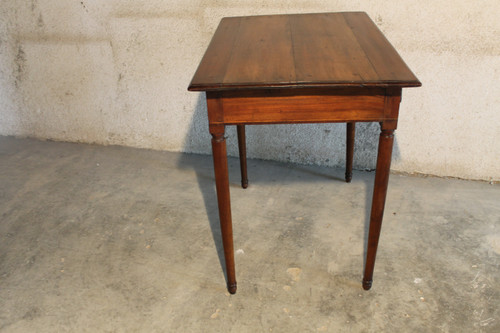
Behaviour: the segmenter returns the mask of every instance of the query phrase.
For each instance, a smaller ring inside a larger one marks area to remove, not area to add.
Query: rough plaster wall
[[[392,166],[395,170],[475,179],[500,180],[500,92],[498,88],[500,73],[500,3],[496,0],[390,1],[250,0],[246,1],[184,0],[82,1],[38,0],[24,1],[2,0],[0,7],[0,134],[59,140],[122,145],[177,151],[210,153],[204,94],[186,92],[186,88],[221,17],[240,15],[357,10],[367,11],[423,83],[423,88],[405,89],[403,96]],[[249,157],[328,165],[344,165],[345,128],[343,124],[284,126],[252,126],[247,129]],[[355,168],[374,169],[378,128],[377,124],[359,124],[356,139]],[[234,128],[228,128],[228,149],[230,155],[238,155]]]

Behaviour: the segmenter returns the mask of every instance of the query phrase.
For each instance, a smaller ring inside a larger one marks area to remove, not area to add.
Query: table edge
[[[355,82],[318,83],[296,83],[262,84],[256,85],[251,83],[247,84],[230,85],[226,84],[219,85],[203,84],[190,84],[187,90],[190,91],[216,91],[239,90],[277,89],[283,89],[281,88],[292,89],[315,88],[330,88],[334,89],[350,87],[351,88],[404,88],[421,87],[422,85],[420,81],[416,80],[417,81],[393,82],[372,82],[374,83],[367,82],[363,83]]]

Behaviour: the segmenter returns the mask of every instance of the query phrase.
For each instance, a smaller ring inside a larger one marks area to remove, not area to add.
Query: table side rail
[[[391,112],[391,97],[399,98],[402,89],[361,89],[319,90],[315,89],[298,91],[290,90],[268,90],[207,92],[207,102],[209,106],[209,120],[211,124],[248,124],[297,123],[342,122],[348,121],[360,122],[383,121],[392,119],[396,120],[398,115]]]

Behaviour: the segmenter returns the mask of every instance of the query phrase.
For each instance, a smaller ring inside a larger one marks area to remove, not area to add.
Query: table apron
[[[395,120],[399,116],[392,111],[392,96],[382,94],[370,95],[357,95],[353,94],[343,95],[323,95],[296,95],[274,96],[227,96],[221,95],[207,96],[209,119],[210,124],[261,124],[284,123],[308,123],[331,122],[344,122],[348,121],[365,122]]]

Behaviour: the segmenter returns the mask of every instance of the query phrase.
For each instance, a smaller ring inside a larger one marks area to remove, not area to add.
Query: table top
[[[208,91],[263,88],[310,87],[344,87],[348,86],[369,87],[417,87],[421,84],[382,33],[364,11],[333,13],[253,16],[223,18],[220,23],[192,80],[188,90],[193,91]]]

